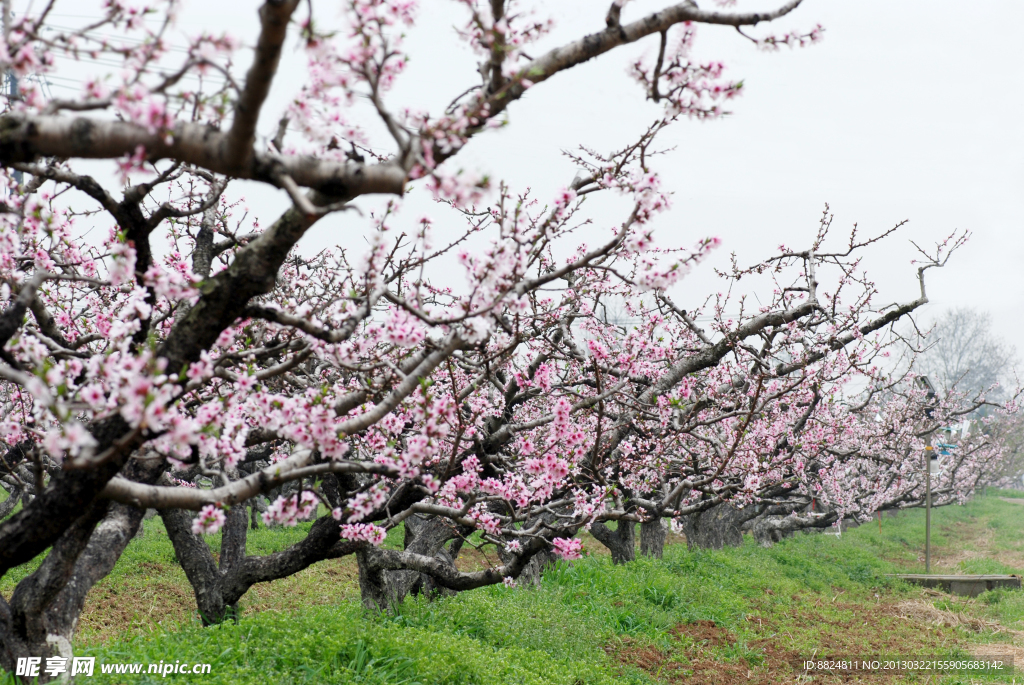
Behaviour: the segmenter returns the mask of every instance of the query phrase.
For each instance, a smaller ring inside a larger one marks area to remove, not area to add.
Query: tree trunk
[[[251,530],[258,530],[259,526],[259,509],[257,503],[257,498],[253,498],[250,503],[250,526]]]
[[[12,488],[7,499],[0,503],[0,520],[4,519],[14,511],[23,494],[21,490]]]
[[[771,514],[758,517],[751,528],[752,533],[756,541],[764,547],[769,547],[787,537],[791,537],[796,530],[809,530],[819,531],[830,526],[837,520],[837,516],[833,513],[823,515],[811,516],[807,514],[801,515],[779,515]]]
[[[55,544],[37,571],[18,584],[8,606],[0,597],[0,668],[13,668],[19,656],[70,656],[71,646],[86,597],[90,589],[110,572],[139,528],[146,511],[129,506],[100,500],[94,503],[86,512]],[[155,483],[166,466],[152,460],[131,460],[125,468],[123,476],[142,483]]]
[[[439,594],[456,594],[439,585],[429,575],[412,570],[375,571],[367,564],[366,553],[361,553],[360,558],[360,584],[364,605],[382,610],[390,610],[402,602],[406,596],[423,593],[429,597]],[[427,519],[417,515],[412,515],[404,520],[404,551],[435,558],[455,569],[454,556],[443,546],[450,540],[459,538],[470,531],[459,531],[441,517]]]
[[[197,606],[204,625],[218,624],[229,618],[238,619],[237,604],[252,585],[292,575],[319,561],[353,554],[360,544],[340,539],[340,525],[329,514],[315,521],[305,539],[281,551],[266,556],[246,556],[247,530],[254,522],[257,512],[267,508],[259,495],[246,502],[240,502],[228,511],[223,529],[220,559],[218,564],[205,540],[191,533],[192,514],[181,510],[162,510],[161,514],[178,558],[195,593]],[[345,477],[340,480],[329,473],[324,482],[330,502],[340,502],[343,495],[338,486],[351,484],[351,478]],[[289,489],[294,493],[301,485],[297,483],[288,483],[281,491],[286,494]],[[246,510],[251,507],[251,516]]]
[[[682,524],[689,549],[721,549],[727,546],[740,546],[743,540],[742,531],[743,524],[755,515],[754,508],[737,509],[728,503],[721,503],[704,511],[682,517]]]
[[[448,547],[447,551],[453,562],[458,559],[460,553],[465,541],[465,537],[458,537],[453,539]]]
[[[751,529],[752,534],[756,542],[763,547],[771,547],[776,543],[787,537],[792,537],[793,533],[793,529],[780,525],[780,520],[787,517],[777,516],[763,516],[756,519]]]
[[[248,523],[248,518],[245,503],[233,507],[227,512],[225,524],[222,529],[222,540],[219,567],[221,574],[225,574],[241,564],[246,555],[246,547]]]
[[[78,621],[88,593],[94,585],[109,574],[141,526],[145,511],[117,503],[111,505],[107,515],[94,530],[87,547],[78,560],[72,578],[46,612],[49,633],[58,635],[71,642],[77,629]]]
[[[667,536],[667,530],[660,516],[647,521],[642,522],[640,526],[640,554],[647,557],[659,559],[663,558],[664,547]]]
[[[177,558],[193,588],[200,617],[204,626],[222,623],[235,608],[225,604],[219,583],[220,573],[208,546],[202,538],[192,533],[192,518],[188,512],[178,509],[161,510],[161,516],[173,545]]]
[[[547,568],[552,566],[557,562],[557,558],[551,551],[543,551],[536,554],[526,565],[517,580],[521,586],[530,585],[537,587],[541,585],[543,573]]]
[[[557,562],[558,558],[551,550],[549,543],[537,544],[535,549],[529,550],[527,560],[515,577],[519,586],[524,587],[528,586],[539,587],[542,580],[543,572]],[[504,564],[508,565],[516,562],[517,557],[521,560],[533,543],[523,543],[523,550],[516,554],[511,553],[505,548],[499,548],[498,553],[499,557]],[[544,520],[548,525],[552,526],[558,521],[553,513],[545,513],[536,518],[528,520],[524,526],[526,528],[533,528],[539,520]],[[573,536],[579,530],[574,528],[570,530],[564,530],[562,537]]]
[[[391,595],[388,591],[386,574],[383,570],[376,568],[373,563],[371,550],[359,550],[356,554],[358,569],[358,577],[362,604],[368,610],[375,611],[388,611],[392,606]]]
[[[177,556],[195,593],[197,607],[204,625],[216,624],[231,618],[238,619],[238,602],[253,585],[293,575],[319,561],[337,558],[354,553],[361,544],[340,539],[338,523],[330,515],[322,517],[313,524],[306,538],[284,550],[263,556],[245,556],[245,547],[248,518],[245,503],[239,503],[228,512],[223,534],[219,566],[205,541],[191,533],[191,513],[179,510],[165,510],[161,512]]]
[[[98,500],[88,507],[84,515],[74,522],[56,542],[37,570],[17,584],[9,604],[0,599],[0,666],[13,672],[18,658],[32,656],[45,658],[61,653],[56,640],[48,640],[49,634],[45,612],[72,577],[76,561],[86,547],[94,527],[106,515],[108,502]]]
[[[491,567],[479,571],[461,572],[449,561],[450,557],[445,551],[434,556],[428,556],[405,550],[382,549],[361,543],[356,551],[359,568],[360,587],[363,604],[368,610],[389,611],[394,609],[400,589],[392,580],[396,578],[395,571],[410,571],[429,575],[437,586],[456,592],[464,591],[498,583],[507,578],[522,578],[529,564],[538,561],[536,556],[549,547],[549,540],[535,537],[522,544],[521,551],[499,567]]]
[[[248,556],[225,572],[219,581],[223,601],[228,604],[236,604],[252,585],[293,575],[319,561],[339,558],[354,553],[363,543],[341,540],[337,523],[330,515],[319,518],[312,526],[306,538],[284,550],[263,556]]]
[[[590,533],[610,550],[613,563],[620,564],[635,560],[635,523],[631,521],[625,521],[619,520],[614,531],[609,528],[602,522],[594,522],[591,526]]]
[[[414,594],[422,594],[428,598],[432,598],[444,596],[454,596],[456,591],[447,588],[437,582],[434,577],[427,574],[420,574],[418,586],[415,590]],[[442,546],[434,556],[451,567],[456,568],[454,558],[447,549]]]

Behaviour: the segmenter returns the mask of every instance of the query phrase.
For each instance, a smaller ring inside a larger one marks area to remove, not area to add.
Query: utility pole
[[[931,508],[931,459],[933,448],[930,444],[927,444],[924,452],[924,463],[926,486],[926,543],[925,550],[926,574],[930,572],[930,530]],[[930,443],[930,435],[926,440]]]
[[[931,464],[933,449],[931,442],[931,432],[925,436],[924,464],[926,499],[926,537],[925,552],[926,574],[930,573],[930,530],[931,508]],[[937,395],[934,387],[927,376],[922,375],[917,379],[922,388],[927,391],[926,401],[928,405],[925,410],[926,422],[933,418],[933,409],[931,405],[937,401]]]

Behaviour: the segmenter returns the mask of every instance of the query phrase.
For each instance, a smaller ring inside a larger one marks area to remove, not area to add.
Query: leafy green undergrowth
[[[561,563],[546,572],[541,587],[533,589],[490,587],[435,601],[408,600],[391,615],[368,614],[354,601],[246,616],[237,624],[208,629],[189,627],[86,647],[98,662],[202,662],[213,664],[205,683],[287,682],[310,683],[659,683],[657,676],[615,655],[644,647],[665,654],[674,667],[685,668],[696,640],[679,631],[681,625],[710,621],[733,636],[727,645],[703,646],[701,654],[756,670],[765,664],[760,633],[751,618],[756,614],[769,621],[806,614],[816,599],[827,598],[818,615],[844,621],[851,601],[874,604],[879,591],[900,595],[910,591],[901,583],[885,578],[895,567],[845,539],[819,535],[798,537],[766,550],[751,544],[730,550],[690,552],[680,545],[667,548],[665,560],[642,560],[614,567],[606,557],[589,557],[572,564]],[[795,622],[782,626],[790,635],[789,649],[812,653],[821,634],[813,622]],[[116,677],[97,675],[97,682],[118,682]],[[830,602],[838,593],[845,601]],[[148,682],[145,675],[132,682]]]
[[[454,621],[445,627],[443,620],[415,626],[395,620],[369,620],[355,602],[290,614],[266,614],[242,620],[240,624],[204,629],[194,628],[178,633],[157,636],[86,651],[98,657],[97,662],[138,662],[179,661],[211,663],[211,673],[201,679],[210,683],[255,683],[278,682],[313,683],[490,683],[615,682],[599,665],[586,660],[568,659],[512,643],[500,648],[459,632],[459,625]],[[485,591],[493,612],[500,597]],[[161,677],[141,677],[136,682],[160,681]],[[101,674],[96,682],[119,682],[116,676],[106,681]]]

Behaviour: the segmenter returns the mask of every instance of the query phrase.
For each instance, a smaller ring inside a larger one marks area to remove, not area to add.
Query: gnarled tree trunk
[[[590,533],[610,550],[613,563],[620,564],[635,560],[636,537],[635,533],[636,525],[633,521],[627,521],[619,520],[615,530],[611,529],[602,522],[594,522],[591,526]]]
[[[140,527],[145,511],[134,507],[100,500],[94,503],[78,521],[59,539],[38,569],[16,587],[9,606],[0,597],[0,667],[12,670],[18,658],[26,656],[70,656],[71,646],[87,594],[92,587],[109,573]],[[154,460],[132,460],[126,467],[124,475],[138,482],[154,484],[167,466]]]
[[[833,525],[838,518],[836,514],[831,513],[812,515],[807,513],[800,515],[789,515],[767,514],[757,518],[751,527],[751,531],[756,541],[764,547],[769,547],[787,537],[791,537],[796,530],[814,530],[819,531]]]
[[[409,595],[424,593],[428,596],[439,594],[455,594],[452,590],[437,584],[432,576],[416,570],[387,570],[374,568],[365,552],[358,554],[360,587],[364,605],[370,608],[389,610],[401,603]],[[449,540],[458,539],[472,531],[463,531],[454,527],[445,519],[438,517],[428,519],[418,515],[412,515],[405,519],[405,534],[404,547],[406,552],[433,558],[455,570],[454,557],[444,546]]]
[[[757,543],[763,547],[770,547],[785,538],[793,535],[794,528],[786,527],[784,524],[780,525],[780,520],[788,517],[780,516],[763,516],[755,519],[751,528],[752,535]]]
[[[202,538],[192,533],[192,518],[188,512],[178,509],[161,510],[161,516],[173,545],[177,558],[194,590],[197,606],[203,626],[224,622],[229,614],[234,614],[236,606],[224,600],[220,585],[220,572],[207,544]],[[226,558],[229,568],[232,548],[229,542],[233,528],[237,529],[240,518],[242,523],[243,535],[248,523],[243,507],[235,506],[227,514],[227,520],[224,526],[224,542],[221,561],[223,565]],[[244,516],[239,516],[240,510]]]
[[[663,557],[664,547],[667,536],[667,529],[661,517],[656,517],[640,523],[640,554],[647,557],[660,559]]]
[[[54,653],[52,640],[48,640],[49,633],[46,618],[46,612],[74,574],[75,563],[86,547],[94,527],[107,513],[108,502],[98,501],[88,507],[86,511],[57,541],[38,569],[18,584],[13,593],[8,607],[0,608],[0,620],[7,625],[0,627],[0,640],[3,644],[4,667],[12,670],[18,658],[29,656],[49,656]]]
[[[470,572],[460,572],[449,560],[450,554],[428,556],[404,550],[382,549],[362,544],[356,552],[359,567],[360,585],[363,603],[368,609],[386,611],[393,609],[400,587],[394,582],[397,576],[387,573],[411,571],[429,575],[437,586],[458,592],[495,584],[507,578],[521,578],[527,566],[535,560],[536,555],[549,547],[549,541],[536,536],[522,545],[522,549],[501,566]]]
[[[2,502],[0,502],[0,520],[5,518],[13,512],[22,496],[22,490],[11,487],[8,498]]]
[[[228,512],[227,520],[223,529],[222,549],[219,567],[205,541],[191,533],[191,514],[181,510],[165,510],[161,512],[179,560],[194,590],[198,609],[204,625],[216,624],[237,616],[237,603],[252,585],[292,575],[319,561],[341,557],[354,553],[360,544],[340,539],[338,523],[330,515],[322,517],[315,522],[306,538],[284,550],[263,556],[245,556],[245,550],[248,516],[244,504],[239,504]]]
[[[544,549],[533,555],[525,565],[520,573],[516,578],[519,586],[526,587],[538,587],[541,583],[542,577],[545,570],[556,563],[557,558],[550,550]],[[511,562],[514,557],[508,554],[500,554],[503,562],[507,564]]]
[[[743,538],[742,527],[745,522],[756,515],[753,507],[739,509],[728,503],[721,503],[701,512],[682,517],[682,525],[689,549],[721,549],[727,546],[741,546]]]

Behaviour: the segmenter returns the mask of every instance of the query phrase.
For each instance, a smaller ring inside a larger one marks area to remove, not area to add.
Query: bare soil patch
[[[623,639],[620,644],[607,646],[606,651],[621,663],[633,666],[664,682],[709,685],[766,685],[813,682],[811,678],[794,668],[794,662],[812,656],[792,648],[786,633],[799,632],[799,626],[818,626],[817,635],[822,646],[817,655],[868,656],[864,644],[865,638],[880,632],[862,619],[869,613],[862,605],[841,605],[855,614],[843,622],[800,610],[797,615],[770,620],[752,615],[747,620],[755,635],[763,635],[740,645],[737,635],[711,621],[702,621],[677,625],[671,632],[679,642],[669,650],[642,644],[630,638]],[[923,648],[936,649],[943,640],[934,629],[905,625],[903,633],[877,645],[879,655],[898,647],[904,654],[924,654]],[[898,683],[906,681],[906,675],[893,673],[870,674],[814,675],[814,683]],[[739,652],[744,648],[751,656],[723,656],[723,651]],[[880,616],[887,617],[884,606]],[[822,630],[824,625],[836,627]]]
[[[999,531],[987,525],[985,521],[973,521],[969,522],[958,522],[952,525],[943,527],[943,532],[948,538],[950,546],[932,549],[932,566],[937,572],[948,571],[959,572],[964,562],[982,559],[992,559],[1015,570],[1024,570],[1024,546],[1018,544],[1012,545],[1015,549],[1000,548],[999,542],[1006,546],[1005,535],[1000,536]],[[1024,504],[1024,500],[1017,500],[1010,498],[998,498],[1004,501]],[[924,561],[923,550],[919,556],[920,563]]]
[[[79,623],[79,634],[91,641],[104,642],[123,636],[125,632],[146,633],[166,627],[171,628],[185,621],[197,613],[194,597],[190,587],[164,582],[157,582],[143,587],[119,586],[106,585],[95,588],[88,594]]]

